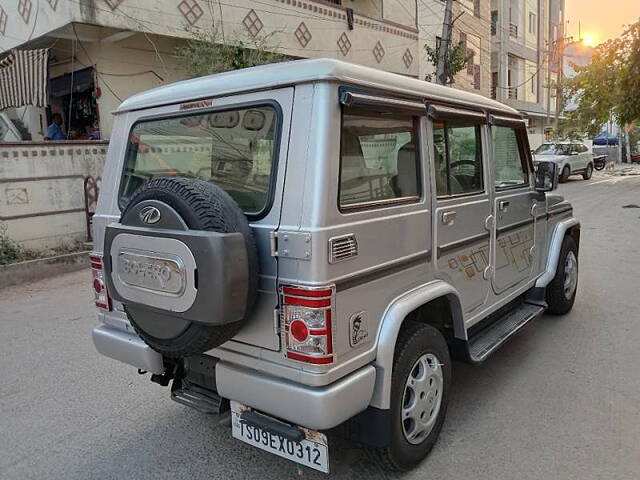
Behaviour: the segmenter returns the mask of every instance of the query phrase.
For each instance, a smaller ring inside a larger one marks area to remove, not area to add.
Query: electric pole
[[[550,119],[551,115],[551,78],[552,70],[551,72],[552,58],[552,45],[551,41],[547,41],[546,61],[547,65],[546,94],[546,115],[545,136],[546,138],[546,129],[550,127],[551,123]]]
[[[448,59],[449,55],[449,50],[452,34],[452,20],[453,0],[446,0],[441,42],[438,51],[438,60],[436,76],[436,81],[438,84],[445,85],[448,83],[449,71],[449,63]]]
[[[556,67],[556,77],[555,84],[556,102],[554,116],[554,120],[553,131],[556,136],[558,133],[558,125],[563,101],[561,83],[563,78],[564,54],[566,44],[573,42],[573,37],[563,35],[559,38],[548,42],[547,53],[547,110],[546,114],[547,122],[547,126],[551,126],[551,94],[553,86],[552,83],[552,68]]]
[[[561,38],[559,39],[556,51],[557,65],[556,96],[556,110],[554,126],[554,131],[558,133],[559,120],[564,101],[562,87],[562,81],[564,77],[564,65],[565,49],[567,45],[573,43],[573,37],[565,35],[564,24],[561,34]]]

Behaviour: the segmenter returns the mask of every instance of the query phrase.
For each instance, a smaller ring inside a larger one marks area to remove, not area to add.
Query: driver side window
[[[467,194],[480,193],[484,191],[482,167],[482,157],[481,134],[480,126],[475,124],[468,124],[463,121],[445,122],[435,122],[433,126],[434,136],[434,159],[437,196],[442,197]]]

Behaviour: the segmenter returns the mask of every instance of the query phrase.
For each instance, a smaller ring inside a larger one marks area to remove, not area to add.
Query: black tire
[[[563,169],[560,175],[559,180],[560,183],[564,183],[567,182],[571,174],[571,172],[570,168],[567,164]]]
[[[245,215],[235,201],[219,186],[202,180],[170,177],[158,177],[145,182],[135,191],[123,212],[122,219],[137,204],[146,200],[155,200],[163,202],[174,208],[190,229],[230,233],[238,232],[243,235],[247,251],[249,271],[248,276],[249,281],[245,312],[250,313],[256,298],[258,285],[258,252],[252,232]],[[148,333],[138,323],[124,305],[131,323],[138,334],[149,346],[163,355],[172,358],[184,357],[201,353],[218,346],[232,338],[242,326],[243,321],[214,326],[192,322],[183,331],[173,338],[158,338]]]
[[[583,179],[585,180],[590,180],[593,174],[593,164],[591,163],[589,163],[584,173],[583,174]]]
[[[574,239],[569,235],[565,235],[561,249],[555,276],[546,289],[546,299],[548,306],[547,312],[556,315],[563,315],[569,312],[573,307],[577,290],[578,276],[578,250]],[[568,298],[565,292],[565,283],[567,258],[572,252],[576,262],[576,275],[575,286],[572,293]]]
[[[438,330],[428,325],[412,322],[408,322],[403,328],[396,343],[392,376],[391,405],[391,422],[389,444],[386,448],[372,449],[386,470],[394,471],[406,471],[412,469],[426,457],[433,447],[438,437],[444,422],[449,399],[451,379],[451,362],[448,347],[444,338]],[[403,429],[401,413],[403,405],[405,386],[417,360],[427,353],[434,354],[441,362],[443,378],[440,408],[434,425],[431,430],[419,444],[413,444],[407,441]]]

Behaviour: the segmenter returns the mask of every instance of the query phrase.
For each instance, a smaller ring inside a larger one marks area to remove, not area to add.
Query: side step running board
[[[228,402],[215,392],[204,388],[190,382],[185,379],[180,380],[176,379],[173,383],[171,390],[171,398],[176,402],[195,409],[206,414],[219,414],[229,409]]]
[[[528,322],[544,312],[545,306],[522,303],[516,308],[508,312],[489,326],[476,334],[467,343],[468,354],[472,363],[479,363],[483,361],[496,350],[512,336],[518,332]]]

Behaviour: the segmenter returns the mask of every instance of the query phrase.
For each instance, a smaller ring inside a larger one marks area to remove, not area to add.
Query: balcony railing
[[[510,99],[517,100],[518,98],[518,91],[517,87],[509,87],[508,90],[508,98]]]
[[[511,37],[518,38],[518,26],[514,24],[510,24],[509,29],[509,34]]]
[[[497,34],[497,23],[493,22],[491,24],[491,35],[494,36]]]

